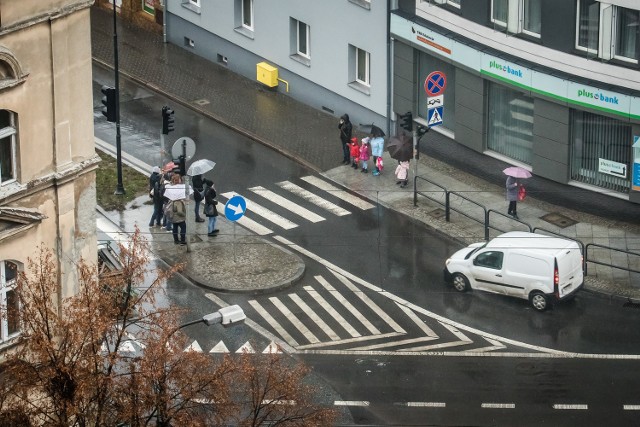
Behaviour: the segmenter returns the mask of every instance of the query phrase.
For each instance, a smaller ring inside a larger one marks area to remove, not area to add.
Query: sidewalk
[[[119,71],[125,75],[304,164],[328,178],[383,205],[406,214],[464,243],[484,240],[482,226],[454,212],[449,223],[444,220],[441,206],[421,196],[414,208],[411,186],[401,189],[396,186],[394,177],[395,161],[385,156],[386,171],[379,177],[358,173],[346,166],[340,166],[341,154],[336,118],[295,101],[279,93],[264,90],[259,84],[231,72],[222,66],[209,62],[175,46],[162,44],[162,37],[119,22]],[[640,253],[640,208],[636,205],[617,199],[580,190],[532,177],[529,198],[519,204],[519,217],[533,227],[539,227],[581,240],[584,244],[595,243]],[[429,142],[418,163],[418,175],[499,212],[507,211],[500,171],[507,165],[460,147],[433,131],[423,138]],[[621,297],[640,298],[640,275],[591,263],[588,267],[587,289]],[[113,60],[111,14],[94,7],[91,11],[93,58],[98,63],[109,67]],[[601,262],[629,265],[631,269],[640,270],[640,256],[633,257],[607,250],[597,250],[593,252]],[[492,225],[503,230],[524,229],[514,221],[494,215]],[[478,218],[477,208],[460,198],[452,197],[452,205]],[[421,179],[418,188],[444,200],[441,193]],[[198,242],[188,257],[201,257],[210,245]],[[199,278],[215,288],[219,285],[215,276]],[[231,259],[233,244],[221,245],[227,252],[226,259]],[[582,211],[561,207],[558,198],[567,206],[579,206]],[[286,284],[295,280],[295,273],[291,277],[277,279]],[[260,263],[261,256],[255,255],[250,261]],[[261,264],[253,267],[257,271],[266,271]],[[452,162],[435,160],[448,157]],[[125,219],[126,223],[136,222],[133,218]],[[128,209],[122,216],[132,215]],[[415,169],[412,161],[411,178]],[[299,136],[313,135],[312,139]],[[293,273],[296,268],[285,268]],[[557,225],[550,223],[555,218]]]

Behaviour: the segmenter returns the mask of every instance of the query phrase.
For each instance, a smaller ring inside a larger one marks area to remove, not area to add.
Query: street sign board
[[[443,94],[446,87],[446,77],[444,73],[440,71],[435,71],[430,73],[425,80],[424,87],[425,91],[428,96],[437,96]]]
[[[240,219],[244,214],[246,210],[246,201],[243,197],[239,195],[235,195],[228,200],[225,206],[224,214],[227,219],[231,221],[236,221]]]
[[[445,105],[444,104],[444,95],[441,95],[433,97],[428,97],[427,100],[427,108],[429,109],[441,106]]]
[[[427,110],[427,116],[428,126],[431,127],[441,125],[443,120],[443,107],[441,106],[439,107],[431,108]]]
[[[620,177],[626,178],[627,174],[627,164],[617,162],[610,160],[599,158],[598,172]]]
[[[196,149],[195,143],[192,138],[186,137],[179,137],[172,146],[171,153],[174,159],[176,159],[183,154],[183,144],[185,145],[185,149],[186,153],[185,158],[186,160],[190,160],[194,156]]]

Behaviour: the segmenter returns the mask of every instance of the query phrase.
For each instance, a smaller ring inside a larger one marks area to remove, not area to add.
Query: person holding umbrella
[[[530,172],[520,167],[510,167],[503,170],[503,174],[507,175],[506,186],[506,197],[509,202],[508,210],[508,214],[514,218],[519,219],[517,212],[517,203],[519,196],[520,189],[523,185],[518,182],[518,178],[528,178],[532,176]]]

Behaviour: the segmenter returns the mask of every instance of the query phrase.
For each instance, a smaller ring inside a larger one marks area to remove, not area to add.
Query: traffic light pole
[[[117,195],[125,195],[125,190],[123,185],[122,168],[121,145],[120,118],[119,75],[118,56],[118,52],[116,15],[116,0],[113,0],[113,30],[114,52],[114,68],[115,76],[114,80],[115,90],[116,137],[116,156],[117,178],[117,185],[114,194]]]

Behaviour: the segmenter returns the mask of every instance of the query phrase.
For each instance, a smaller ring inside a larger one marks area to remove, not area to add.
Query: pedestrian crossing
[[[288,180],[275,183],[273,188],[267,188],[263,186],[255,186],[248,188],[246,194],[230,191],[219,194],[219,198],[224,202],[237,195],[241,196],[245,199],[247,206],[246,214],[238,220],[238,224],[261,236],[270,235],[282,230],[290,230],[298,227],[303,223],[319,224],[331,217],[343,217],[352,214],[353,210],[364,211],[372,209],[376,206],[358,196],[339,188],[320,178],[313,176],[305,176],[300,178],[300,184],[304,183],[309,189]],[[276,204],[280,214],[267,206]],[[224,215],[224,209],[220,209],[219,213]],[[349,209],[343,206],[348,205]]]

